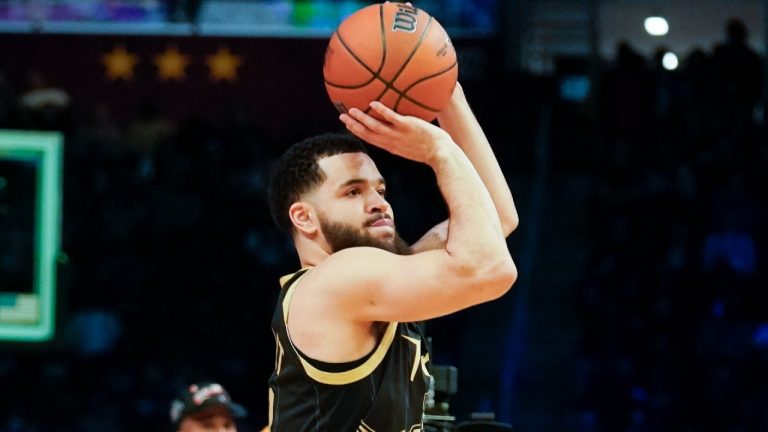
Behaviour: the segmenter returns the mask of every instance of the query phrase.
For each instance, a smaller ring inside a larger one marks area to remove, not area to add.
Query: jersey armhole
[[[371,374],[383,360],[391,345],[397,329],[398,322],[389,322],[381,339],[371,353],[360,359],[352,362],[349,369],[340,371],[333,371],[322,369],[323,365],[330,365],[329,369],[337,369],[334,365],[319,361],[306,356],[293,344],[288,327],[288,314],[290,302],[295,288],[308,272],[306,271],[287,287],[282,303],[279,307],[282,307],[283,323],[289,344],[299,360],[306,374],[315,381],[330,385],[346,385],[360,380]],[[353,364],[362,361],[358,366]]]

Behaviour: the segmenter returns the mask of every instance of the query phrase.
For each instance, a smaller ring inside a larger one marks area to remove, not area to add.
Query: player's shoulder
[[[314,266],[305,279],[305,283],[312,285],[331,285],[338,288],[340,283],[360,281],[369,277],[373,274],[392,266],[399,256],[385,250],[373,247],[352,247],[341,250],[330,255],[326,259]]]
[[[359,246],[357,247],[352,247],[343,249],[332,254],[321,263],[327,265],[329,264],[334,265],[338,262],[354,261],[359,260],[365,260],[371,257],[377,257],[394,256],[396,255],[386,250],[374,247],[364,246]]]

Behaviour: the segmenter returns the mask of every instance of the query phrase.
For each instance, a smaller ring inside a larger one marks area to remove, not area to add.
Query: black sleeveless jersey
[[[414,432],[423,430],[422,419],[429,375],[427,364],[429,360],[425,340],[419,327],[413,323],[381,323],[385,328],[379,342],[372,352],[363,358],[351,363],[325,363],[307,357],[292,344],[286,325],[289,306],[293,288],[298,285],[307,269],[281,278],[282,289],[272,322],[272,328],[276,341],[275,369],[269,381],[270,411],[270,432]]]

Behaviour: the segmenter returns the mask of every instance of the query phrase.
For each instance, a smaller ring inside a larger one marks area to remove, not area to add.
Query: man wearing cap
[[[245,417],[248,413],[241,405],[234,403],[226,390],[219,383],[206,382],[192,384],[182,389],[171,404],[170,417],[176,432],[237,432],[237,427],[234,419]]]

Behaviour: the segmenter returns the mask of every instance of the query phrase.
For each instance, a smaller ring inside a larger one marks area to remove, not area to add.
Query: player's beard
[[[320,225],[326,240],[334,253],[347,248],[356,247],[373,247],[385,250],[400,255],[410,255],[412,252],[410,247],[405,240],[403,240],[395,230],[394,239],[389,240],[385,240],[374,237],[363,228],[355,228],[353,225],[341,222],[334,222],[322,217],[319,218]],[[364,224],[365,227],[370,226],[373,222],[380,218],[372,218]]]

